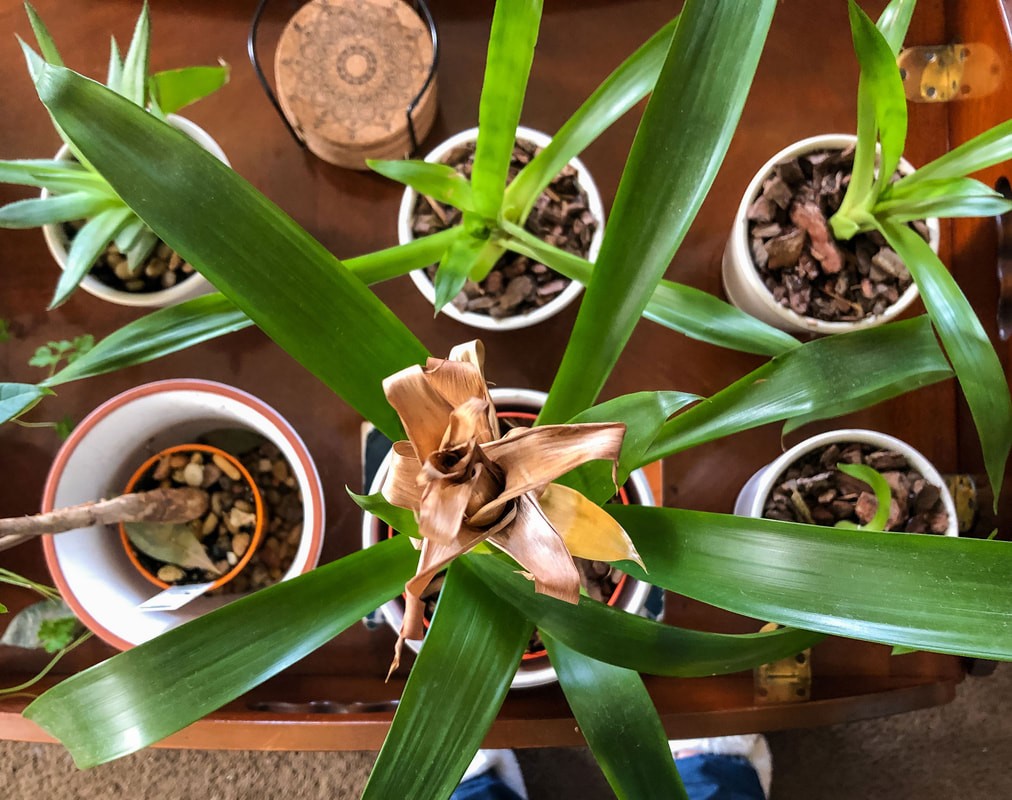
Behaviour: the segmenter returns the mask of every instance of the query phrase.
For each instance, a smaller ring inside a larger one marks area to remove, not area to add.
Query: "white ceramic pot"
[[[136,467],[149,455],[172,445],[193,441],[202,434],[220,428],[242,428],[258,433],[276,445],[288,461],[305,503],[303,534],[294,561],[282,579],[290,579],[316,566],[322,546],[324,521],[323,488],[310,454],[292,426],[268,405],[241,390],[211,381],[174,379],[138,386],[111,399],[89,414],[76,428],[58,452],[45,483],[42,511],[119,495]],[[47,565],[61,594],[84,624],[107,643],[124,650],[239,598],[241,594],[197,598],[177,611],[137,611],[137,606],[159,592],[130,562],[115,526],[101,525],[43,538]]]
[[[790,465],[809,453],[833,443],[847,444],[856,442],[869,444],[877,448],[903,453],[911,467],[921,474],[928,482],[940,488],[944,507],[949,516],[949,523],[945,535],[958,537],[958,522],[954,503],[943,479],[933,465],[918,451],[908,444],[892,436],[874,431],[859,429],[841,429],[813,436],[788,450],[775,460],[755,473],[746,483],[736,499],[734,510],[735,515],[762,518],[766,500],[779,478]]]
[[[501,388],[490,388],[490,394],[499,412],[529,411],[535,413],[543,406],[547,395],[541,391]],[[527,688],[556,682],[557,676],[546,656],[523,660],[511,684],[511,688]],[[627,575],[618,597],[612,606],[636,615],[643,609],[652,586]],[[655,506],[655,500],[647,479],[642,470],[636,470],[624,487],[631,493],[630,502],[638,505]],[[362,533],[362,545],[365,549],[386,537],[388,528],[372,514],[363,514]],[[396,631],[400,630],[404,614],[404,600],[398,596],[381,606],[380,611],[388,625]],[[379,467],[369,489],[370,495],[380,491],[389,468],[390,458],[389,452]],[[425,641],[405,640],[407,646],[417,653]]]
[[[777,164],[806,153],[823,149],[845,149],[856,141],[855,135],[834,134],[811,137],[800,141],[780,151],[762,166],[750,183],[738,208],[723,255],[722,266],[723,285],[729,301],[738,308],[767,323],[790,333],[814,333],[823,334],[840,333],[876,326],[897,318],[919,297],[916,284],[911,284],[898,300],[879,315],[871,315],[857,322],[824,321],[801,315],[778,303],[763,282],[754,264],[751,254],[746,213],[761,191],[763,183],[771,174]],[[938,219],[926,219],[930,234],[929,245],[937,254],[940,234]],[[910,163],[903,158],[898,169],[905,175],[915,171]]]
[[[578,281],[572,281],[558,296],[543,306],[523,314],[497,319],[485,314],[461,311],[450,302],[441,310],[449,317],[472,327],[488,330],[503,331],[532,326],[557,314],[574,301],[584,289]],[[579,185],[587,192],[589,209],[599,223],[591,242],[587,258],[591,262],[596,261],[604,236],[605,214],[600,194],[584,164],[576,157],[568,163],[577,170]],[[408,186],[404,192],[398,214],[398,238],[401,245],[413,241],[411,218],[418,192]],[[438,163],[452,150],[462,144],[476,140],[478,129],[472,128],[454,135],[439,145],[425,157],[425,161]],[[424,269],[410,272],[411,279],[428,302],[435,304],[435,289]],[[521,126],[517,128],[516,137],[530,141],[542,149],[551,141],[551,137],[541,132]]]
[[[214,291],[213,285],[197,271],[170,288],[151,292],[128,292],[111,287],[89,274],[82,279],[80,287],[89,293],[104,300],[121,305],[137,307],[157,308],[176,304]],[[194,123],[180,116],[170,114],[167,119],[171,125],[184,133],[225,164],[229,166],[229,161],[220,147],[205,131]],[[61,270],[65,269],[70,241],[64,232],[62,224],[49,224],[42,227],[44,237],[51,254]],[[70,158],[69,148],[65,145],[56,154],[55,159],[65,160]],[[42,190],[42,197],[48,197],[48,190]]]

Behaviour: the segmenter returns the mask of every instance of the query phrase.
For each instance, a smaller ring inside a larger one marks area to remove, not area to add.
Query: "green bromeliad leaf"
[[[657,797],[688,800],[688,796],[677,771],[662,723],[641,678],[636,672],[596,661],[544,634],[544,642],[561,687],[595,759],[618,798],[628,800]]]
[[[40,97],[63,128],[118,193],[163,240],[205,276],[280,345],[392,439],[399,439],[400,422],[383,395],[382,380],[405,366],[424,362],[428,351],[368,288],[310,235],[239,176],[184,135],[101,86],[64,69],[44,65],[36,81]]]
[[[629,561],[623,568],[632,575],[698,600],[754,618],[830,634],[959,655],[1012,660],[1012,543],[920,534],[838,530],[833,528],[701,512],[614,505],[605,506],[629,534],[648,569],[647,573]]]
[[[952,374],[925,316],[815,340],[775,358],[694,407],[678,415],[664,425],[658,437],[645,456],[643,464],[706,442],[771,422],[790,420],[790,430],[809,421],[829,418],[865,408],[892,397],[947,378]]]
[[[58,684],[29,705],[23,714],[62,742],[82,768],[103,763],[144,748],[181,729],[251,689],[314,650],[401,591],[406,580],[413,574],[418,557],[406,537],[397,537],[292,579],[256,592],[109,659]]]
[[[389,731],[361,800],[384,798],[411,798],[415,800],[445,800],[453,792],[499,710],[530,637],[532,626],[521,614],[502,601],[479,580],[454,562],[447,573],[435,614],[406,685]]]
[[[667,56],[629,154],[610,217],[603,245],[559,370],[539,419],[542,424],[563,422],[591,405],[597,397],[710,187],[729,144],[749,90],[775,6],[774,0],[754,2],[748,14],[742,14],[740,3],[688,0],[683,7]]]

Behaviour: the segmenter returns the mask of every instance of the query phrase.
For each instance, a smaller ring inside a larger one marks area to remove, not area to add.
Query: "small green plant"
[[[10,228],[30,228],[84,219],[88,220],[73,238],[50,308],[58,307],[70,296],[112,240],[124,256],[133,275],[141,269],[158,243],[158,238],[124,202],[57,126],[57,130],[76,160],[43,159],[0,161],[0,182],[44,188],[48,196],[17,201],[0,208],[0,226]],[[112,39],[106,86],[162,119],[166,116],[218,89],[228,80],[228,66],[198,67],[167,71],[148,76],[150,29],[147,3],[139,16],[127,55],[121,58],[116,39]],[[32,6],[26,3],[26,8],[39,48],[47,62],[62,65],[63,61],[46,27]],[[22,41],[30,73],[35,79],[44,61]]]
[[[891,490],[889,484],[879,472],[871,467],[864,464],[856,464],[838,463],[836,468],[849,476],[867,483],[873,491],[877,502],[877,508],[874,516],[867,524],[862,525],[846,520],[838,520],[834,527],[852,530],[884,531],[889,517],[891,502]]]
[[[9,322],[1,317],[0,320],[0,343],[8,342],[11,336],[9,326]]]
[[[51,341],[39,347],[28,363],[32,366],[43,368],[49,368],[49,375],[52,376],[56,371],[61,361],[71,364],[78,358],[91,350],[94,345],[94,338],[90,333],[75,337],[72,341]]]
[[[1012,440],[1012,411],[1001,364],[973,310],[944,264],[907,222],[932,217],[973,217],[999,215],[1012,209],[1012,202],[982,183],[966,175],[1012,158],[1012,120],[1002,123],[896,181],[892,181],[904,149],[907,131],[907,106],[897,59],[915,4],[912,0],[892,4],[876,26],[853,0],[848,0],[853,43],[861,69],[858,91],[857,143],[851,180],[839,210],[828,220],[835,238],[845,241],[862,232],[878,230],[906,264],[962,387],[981,440],[993,492],[999,493],[1005,460]]]

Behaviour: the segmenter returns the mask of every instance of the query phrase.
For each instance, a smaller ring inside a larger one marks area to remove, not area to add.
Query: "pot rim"
[[[728,298],[735,306],[789,332],[810,332],[826,334],[847,332],[876,326],[896,318],[909,308],[920,295],[914,282],[881,314],[871,314],[855,322],[826,321],[802,315],[777,303],[761,279],[753,261],[749,246],[747,212],[761,190],[763,182],[767,179],[776,165],[789,158],[819,149],[844,149],[855,142],[857,137],[850,134],[823,134],[802,139],[782,149],[765,162],[750,181],[736,212],[723,258],[723,285]],[[940,226],[937,218],[927,218],[925,222],[930,232],[929,244],[934,252],[939,252]],[[915,171],[913,165],[902,157],[898,169],[905,175]],[[728,274],[732,272],[737,280],[728,280]]]
[[[203,452],[221,456],[239,471],[242,478],[252,490],[256,512],[256,525],[246,551],[233,568],[211,584],[206,591],[212,591],[227,583],[235,577],[246,567],[262,538],[265,522],[263,502],[259,489],[249,472],[236,457],[217,447],[209,445],[193,443],[186,443],[164,448],[144,461],[142,465],[133,473],[124,490],[125,494],[130,493],[145,474],[164,456],[182,452]],[[123,546],[130,561],[147,580],[164,589],[169,589],[172,585],[160,579],[143,566],[136,554],[135,550],[130,541],[124,523],[120,522],[118,526]]]
[[[578,281],[570,281],[561,294],[541,307],[520,315],[513,315],[500,319],[474,312],[459,311],[451,301],[440,312],[463,324],[486,330],[503,331],[533,326],[557,314],[573,302],[583,292],[583,285]],[[595,262],[603,241],[606,219],[601,195],[589,171],[579,158],[574,157],[568,163],[577,169],[579,185],[587,192],[589,209],[599,221],[586,259]],[[398,242],[404,244],[415,240],[411,230],[411,214],[418,193],[412,187],[405,187],[398,213]],[[445,140],[425,156],[425,162],[435,163],[454,147],[477,138],[478,127],[461,131]],[[416,287],[429,303],[435,304],[435,290],[424,269],[417,269],[408,274]],[[552,141],[550,136],[540,131],[523,126],[517,126],[516,138],[527,139],[542,148]]]
[[[135,307],[152,308],[168,306],[214,291],[213,285],[197,270],[170,288],[150,292],[136,293],[120,290],[109,286],[91,275],[89,270],[79,285],[81,289],[103,300],[120,305]],[[184,117],[170,113],[167,118],[171,125],[185,134],[227,166],[231,166],[227,157],[216,141],[197,124]],[[69,246],[69,240],[63,232],[61,223],[41,225],[44,240],[51,254],[61,270],[65,269]],[[65,143],[53,157],[57,160],[66,160],[71,152]],[[40,196],[44,198],[49,196],[48,190],[43,189]]]
[[[168,379],[144,384],[125,391],[102,403],[79,423],[57,453],[45,482],[41,507],[42,512],[52,511],[57,490],[68,461],[88,432],[112,413],[135,400],[157,393],[176,391],[195,391],[221,397],[243,405],[265,420],[291,448],[306,476],[307,484],[303,489],[303,502],[313,511],[313,526],[311,530],[303,529],[303,536],[309,536],[306,562],[301,569],[301,574],[310,571],[317,565],[321,553],[324,524],[324,508],[322,482],[307,448],[299,435],[287,420],[262,400],[244,391],[222,383],[201,379]],[[114,633],[96,619],[75,594],[61,566],[54,535],[45,535],[42,543],[47,567],[61,595],[79,619],[103,641],[121,650],[128,650],[136,644]]]
[[[891,435],[867,429],[842,428],[815,435],[790,448],[773,461],[758,470],[740,491],[735,506],[735,514],[755,518],[761,518],[766,499],[781,474],[793,463],[809,453],[831,443],[860,443],[900,452],[907,458],[908,464],[930,482],[940,489],[944,507],[949,516],[948,526],[944,536],[958,536],[958,521],[955,506],[947,487],[941,475],[931,462],[913,446]]]

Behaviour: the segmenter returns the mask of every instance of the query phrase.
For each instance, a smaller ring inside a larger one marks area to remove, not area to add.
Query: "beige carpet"
[[[1001,665],[991,677],[966,679],[954,704],[896,717],[804,731],[779,732],[770,735],[774,756],[773,800],[990,800],[1012,796],[1012,665]],[[0,797],[4,800],[269,800],[287,798],[332,800],[358,797],[375,755],[371,753],[212,753],[188,751],[151,750],[85,772],[77,771],[60,746],[0,741]],[[594,800],[613,797],[585,748],[518,751],[532,800]]]

